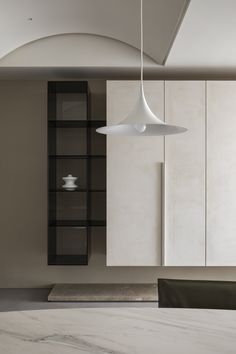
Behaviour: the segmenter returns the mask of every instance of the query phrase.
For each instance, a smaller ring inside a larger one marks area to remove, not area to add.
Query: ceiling
[[[217,69],[222,70],[224,69],[228,71],[236,68],[236,0],[191,0],[187,11],[173,45],[166,63],[167,67],[190,68]]]
[[[75,33],[86,34],[93,34],[107,37],[121,41],[134,47],[139,49],[140,41],[140,0],[19,0],[0,0],[0,59],[14,50],[30,42],[43,38],[60,34],[71,34]],[[190,0],[144,0],[143,10],[144,20],[144,52],[159,64],[163,64],[168,54],[188,4]]]
[[[66,78],[88,77],[115,78],[138,78],[139,72],[139,27],[140,23],[139,0],[21,0],[19,5],[19,0],[0,0],[1,9],[0,16],[0,78],[17,77],[22,78],[39,77]],[[146,55],[145,68],[145,78],[151,79],[168,78],[191,78],[195,79],[214,78],[236,79],[236,47],[235,43],[236,35],[236,0],[169,0],[144,0],[144,47]],[[27,19],[32,17],[32,21]]]

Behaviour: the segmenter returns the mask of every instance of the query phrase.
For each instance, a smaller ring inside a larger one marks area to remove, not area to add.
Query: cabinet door
[[[236,266],[236,82],[224,81],[219,82],[213,81],[207,83],[207,180],[207,257],[207,265],[212,266]]]
[[[187,128],[188,132],[179,135],[169,136],[165,137],[165,163],[166,161],[165,182],[166,187],[165,196],[165,219],[164,256],[163,254],[164,265],[173,266],[201,266],[205,265],[205,82],[199,81],[168,81],[165,85],[165,119],[168,124],[179,125]]]
[[[107,266],[156,266],[161,264],[161,220],[162,216],[161,195],[161,170],[163,159],[163,137],[119,137],[108,136],[107,141]],[[115,124],[122,120],[130,111],[138,98],[139,81],[108,81],[107,86],[107,125]],[[149,81],[144,83],[146,96],[152,110],[162,119],[164,102],[163,87],[163,82]]]

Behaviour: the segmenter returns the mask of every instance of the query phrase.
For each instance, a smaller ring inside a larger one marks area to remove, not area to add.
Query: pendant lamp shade
[[[116,125],[106,126],[99,128],[95,131],[102,134],[130,136],[159,136],[175,134],[181,133],[186,131],[187,129],[182,127],[171,125],[166,124],[157,117],[151,110],[148,105],[144,94],[143,85],[141,85],[140,90],[139,97],[135,105],[130,113],[126,117],[123,121]]]
[[[141,71],[139,96],[135,105],[131,111],[119,124],[115,125],[101,127],[95,130],[99,133],[109,135],[136,136],[159,136],[175,134],[181,133],[187,131],[187,129],[182,127],[170,125],[166,124],[161,120],[153,113],[149,107],[145,97],[143,83],[143,0],[140,0],[140,5],[141,13],[140,11],[141,25],[141,50],[140,54],[141,64]]]

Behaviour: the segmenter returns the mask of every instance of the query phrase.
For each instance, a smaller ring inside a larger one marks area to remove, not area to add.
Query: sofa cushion
[[[196,308],[219,309],[236,309],[236,282],[226,281],[216,281],[194,280],[163,279],[158,279],[158,285],[159,307],[178,308]]]

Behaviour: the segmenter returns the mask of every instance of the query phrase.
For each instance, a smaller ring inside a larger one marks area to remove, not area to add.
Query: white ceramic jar
[[[69,191],[73,191],[78,187],[75,183],[75,181],[79,178],[75,177],[74,177],[70,174],[66,177],[64,177],[62,178],[65,183],[66,184],[62,185],[62,188]]]

